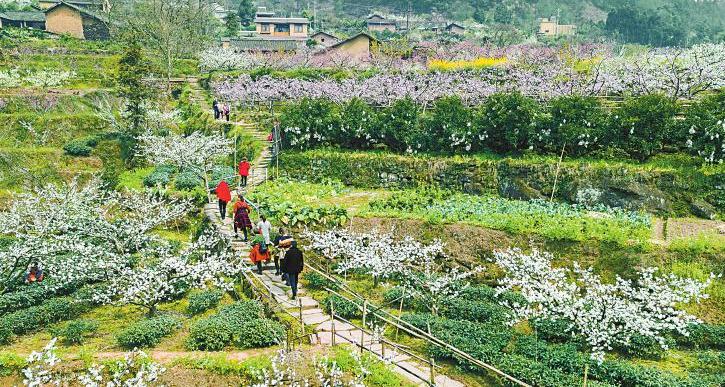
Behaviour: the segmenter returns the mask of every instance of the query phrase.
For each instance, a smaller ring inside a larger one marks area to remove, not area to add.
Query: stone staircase
[[[258,274],[256,268],[247,264],[247,273],[261,282],[279,307],[304,325],[305,332],[309,333],[311,344],[329,346],[335,344],[349,344],[367,351],[390,363],[395,371],[415,385],[430,385],[431,373],[430,368],[419,365],[411,356],[379,342],[374,341],[370,334],[364,333],[358,328],[338,318],[334,319],[323,310],[315,299],[306,295],[305,289],[299,283],[297,299],[292,300],[291,288],[284,283],[280,276],[275,275],[274,265],[264,265],[262,274]],[[233,122],[233,124],[244,128],[256,138],[266,144],[259,156],[253,160],[247,187],[238,187],[236,193],[246,194],[248,189],[263,183],[268,179],[268,168],[272,159],[272,151],[267,140],[268,133],[261,131],[256,125],[243,122]],[[232,247],[241,260],[247,260],[250,252],[250,244],[234,238],[232,218],[221,219],[216,203],[208,203],[204,209],[205,215],[216,225],[219,232],[233,240]],[[436,374],[434,378],[436,387],[461,387],[465,385],[444,375]]]

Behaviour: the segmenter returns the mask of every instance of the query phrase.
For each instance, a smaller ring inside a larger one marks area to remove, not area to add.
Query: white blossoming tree
[[[408,295],[417,299],[427,306],[436,315],[445,301],[458,297],[467,284],[465,280],[481,271],[481,268],[466,269],[445,267],[444,244],[439,239],[430,244],[424,244],[410,237],[396,238],[390,233],[381,233],[375,230],[369,233],[353,233],[340,229],[321,232],[308,232],[304,236],[312,241],[310,247],[328,258],[340,259],[337,269],[338,272],[359,271],[373,276],[376,285],[383,279],[399,277]]]
[[[553,254],[535,250],[527,254],[518,248],[495,252],[495,261],[504,271],[506,275],[501,281],[500,291],[517,290],[528,301],[527,305],[508,305],[513,311],[517,321],[539,317],[567,322],[569,334],[584,339],[590,350],[591,358],[599,362],[603,361],[605,353],[615,345],[628,346],[633,335],[642,335],[656,340],[666,349],[664,334],[671,331],[686,335],[688,326],[700,320],[677,307],[682,304],[699,301],[708,297],[704,290],[709,286],[711,279],[704,282],[672,276],[657,276],[655,268],[642,269],[634,282],[619,277],[612,283],[606,283],[590,269],[584,269],[575,264],[571,269],[552,267]]]
[[[124,267],[111,277],[105,290],[95,296],[96,301],[121,305],[135,305],[146,309],[148,315],[153,315],[159,303],[170,300],[192,288],[204,288],[208,286],[215,286],[227,289],[232,287],[231,281],[227,278],[239,273],[240,267],[234,260],[234,256],[229,239],[225,239],[217,232],[208,229],[196,241],[177,253],[168,245],[159,246],[152,256],[142,257],[146,261],[135,267]]]
[[[131,255],[146,255],[160,239],[151,230],[182,218],[190,208],[188,202],[164,197],[162,193],[145,192],[141,193],[111,193],[103,190],[99,182],[94,180],[84,185],[73,182],[63,186],[49,185],[39,191],[19,196],[14,199],[8,210],[0,213],[0,232],[12,238],[12,242],[0,250],[0,294],[9,291],[19,285],[28,266],[36,261],[49,277],[54,277],[53,286],[60,286],[77,281],[87,282],[105,279],[112,272],[129,265]]]
[[[110,368],[114,370],[106,373],[105,366],[93,364],[84,372],[75,378],[61,370],[62,361],[55,353],[56,349],[55,344],[58,339],[54,338],[39,352],[33,351],[27,359],[27,366],[22,370],[23,378],[23,384],[29,387],[54,386],[66,385],[75,379],[84,387],[95,387],[148,386],[159,385],[157,378],[166,371],[160,364],[148,360],[148,355],[141,351],[136,350],[126,355],[123,361],[119,360]]]
[[[148,133],[139,138],[139,148],[137,155],[155,165],[174,165],[180,169],[193,172],[204,181],[207,193],[210,191],[209,182],[209,174],[217,161],[229,155],[232,151],[232,141],[221,134],[213,134],[207,135],[200,132],[194,132],[187,136],[172,134],[165,136],[159,136]]]

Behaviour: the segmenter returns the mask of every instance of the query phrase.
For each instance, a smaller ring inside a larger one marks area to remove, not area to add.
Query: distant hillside
[[[537,18],[557,16],[562,23],[578,25],[581,35],[601,36],[605,35],[626,42],[660,45],[681,45],[725,39],[725,1],[719,0],[496,0],[454,0],[450,1],[430,0],[369,0],[364,2],[348,0],[257,0],[255,4],[265,6],[283,14],[304,14],[311,17],[316,15],[318,23],[328,27],[333,27],[350,23],[350,19],[360,19],[371,13],[377,12],[405,19],[410,5],[414,21],[426,16],[445,21],[473,21],[485,24],[501,24],[513,26],[527,36],[535,32]],[[615,16],[607,23],[609,14]],[[227,0],[237,4],[240,0]]]

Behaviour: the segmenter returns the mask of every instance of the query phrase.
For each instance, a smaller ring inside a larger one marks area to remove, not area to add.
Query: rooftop
[[[0,13],[0,17],[6,19],[16,21],[39,22],[45,21],[45,15],[43,12],[33,11],[21,11],[23,12],[15,11],[9,11]]]
[[[299,49],[306,41],[306,39],[300,39],[278,38],[274,39],[270,38],[244,38],[240,39],[234,39],[230,40],[231,47],[247,51],[293,51]]]
[[[259,17],[259,16],[254,19],[254,23],[286,23],[305,24],[309,24],[309,19],[305,18],[297,18],[289,17],[291,18],[277,17]]]

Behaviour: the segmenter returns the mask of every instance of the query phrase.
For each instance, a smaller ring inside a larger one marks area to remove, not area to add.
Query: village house
[[[25,28],[29,28],[41,30],[45,30],[45,16],[43,12],[31,11],[16,12],[14,11],[8,11],[6,12],[0,13],[0,28],[10,27]]]
[[[319,31],[321,32],[317,32],[310,37],[310,39],[314,40],[319,46],[324,47],[328,47],[333,45],[339,42],[340,40],[339,38],[331,34],[325,32]]]
[[[268,12],[263,6],[257,13],[254,22],[256,26],[256,31],[260,36],[275,37],[285,37],[306,39],[308,37],[309,21],[307,18],[297,17],[276,17],[274,12]]]
[[[74,5],[64,1],[60,2],[44,11],[45,15],[45,26],[47,31],[56,34],[66,34],[80,39],[97,40],[104,40],[109,38],[109,31],[106,20],[101,16],[85,8]]]
[[[237,53],[242,52],[293,52],[305,47],[306,40],[292,39],[277,39],[261,37],[244,37],[240,38],[221,38],[221,48],[230,49]]]
[[[381,32],[385,31],[396,32],[397,30],[397,24],[394,20],[389,20],[377,14],[373,14],[367,18],[367,27],[368,31],[373,32]]]
[[[108,0],[63,0],[66,3],[77,7],[86,9],[95,12],[109,12],[110,7]],[[59,4],[62,0],[42,0],[38,0],[38,8],[43,11],[53,7]]]
[[[354,61],[364,62],[369,60],[371,57],[373,49],[373,45],[378,43],[377,39],[366,33],[360,33],[346,40],[344,40],[330,46],[321,52],[327,54],[334,54],[347,57]]]
[[[465,33],[465,27],[461,26],[461,25],[454,22],[448,24],[445,28],[446,32],[458,35],[461,35]]]
[[[576,25],[564,25],[558,24],[558,20],[555,16],[551,18],[542,18],[540,21],[539,30],[538,34],[545,36],[554,36],[573,35],[576,31]]]

